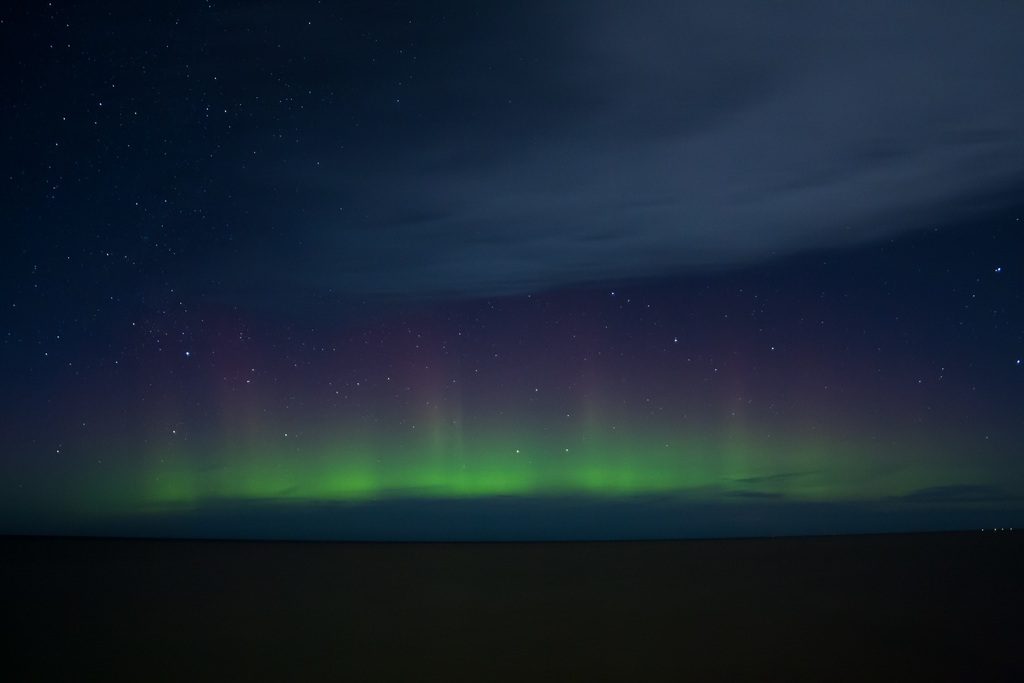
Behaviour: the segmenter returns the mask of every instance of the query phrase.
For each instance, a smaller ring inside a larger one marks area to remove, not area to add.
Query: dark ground
[[[859,680],[1024,680],[1024,532],[976,533],[705,541],[602,543],[410,544],[97,540],[1,538],[0,597],[6,632],[6,680],[406,680]]]

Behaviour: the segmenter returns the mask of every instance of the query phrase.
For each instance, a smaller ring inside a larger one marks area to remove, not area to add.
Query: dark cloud
[[[757,2],[695,7],[661,2],[640,4],[582,3],[524,16],[504,14],[451,23],[433,42],[423,37],[419,64],[405,88],[370,80],[351,108],[369,116],[358,135],[336,120],[349,162],[323,173],[307,158],[273,168],[271,183],[293,183],[308,204],[300,212],[281,211],[288,235],[271,254],[262,253],[262,272],[279,284],[361,295],[462,295],[511,293],[567,284],[748,263],[804,249],[841,246],[970,216],[976,207],[968,200],[1018,182],[1024,154],[1024,66],[1017,28],[1024,24],[1024,8],[1017,4],[835,3],[766,8]],[[299,147],[309,157],[339,153]],[[321,119],[319,136],[330,135],[331,122]]]
[[[754,491],[728,491],[722,494],[726,497],[731,497],[741,499],[783,499],[783,494],[774,492]]]
[[[986,503],[1001,504],[1014,503],[1019,504],[1024,502],[1020,496],[1014,495],[998,487],[989,485],[946,485],[925,488],[915,491],[899,498],[900,502],[929,504]]]
[[[781,482],[788,482],[797,479],[817,474],[817,472],[811,471],[806,472],[793,472],[783,473],[761,476],[738,478],[732,480],[737,483],[757,485],[758,484],[773,484]]]

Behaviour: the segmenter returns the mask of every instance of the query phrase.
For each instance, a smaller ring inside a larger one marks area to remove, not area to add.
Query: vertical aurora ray
[[[155,450],[141,459],[123,458],[114,476],[83,477],[78,504],[100,514],[127,515],[198,509],[209,503],[355,503],[404,499],[436,500],[497,497],[580,496],[597,500],[616,500],[648,496],[683,496],[692,500],[747,500],[753,498],[794,501],[851,501],[880,500],[951,482],[984,481],[984,467],[969,468],[940,452],[935,443],[900,441],[902,453],[870,451],[855,439],[836,441],[801,436],[762,438],[747,429],[725,433],[633,432],[590,425],[580,431],[557,433],[539,427],[516,434],[494,430],[468,430],[440,415],[429,426],[403,434],[359,434],[355,428],[334,437],[296,445],[293,439],[262,439],[258,448],[250,441],[236,449],[222,443],[215,448],[196,446],[187,450]]]
[[[0,465],[7,493],[0,506],[10,526],[74,532],[118,528],[144,533],[174,516],[233,514],[240,520],[232,528],[259,537],[262,523],[308,510],[363,510],[387,520],[399,532],[426,504],[462,505],[469,515],[499,503],[513,511],[541,501],[563,501],[560,515],[596,509],[626,513],[655,501],[665,502],[668,518],[690,503],[722,511],[719,521],[754,504],[779,508],[815,505],[900,509],[1014,506],[1024,493],[1024,478],[1016,458],[1019,415],[975,400],[952,371],[925,393],[916,350],[878,370],[874,348],[855,349],[838,360],[827,351],[845,344],[815,329],[786,348],[762,342],[762,324],[730,316],[728,324],[706,329],[679,326],[680,301],[654,292],[635,310],[617,295],[569,293],[499,305],[470,303],[352,323],[303,346],[291,343],[296,332],[271,326],[251,331],[242,319],[222,320],[182,369],[158,351],[118,366],[120,374],[94,374],[31,411]],[[523,536],[548,523],[542,512],[521,523],[511,511],[509,527],[523,523]],[[423,538],[445,538],[449,525],[430,521]],[[798,329],[808,310],[796,308],[785,327]],[[700,301],[690,300],[696,318],[713,319]],[[658,524],[657,516],[637,522],[637,534]],[[346,538],[344,521],[323,535]]]

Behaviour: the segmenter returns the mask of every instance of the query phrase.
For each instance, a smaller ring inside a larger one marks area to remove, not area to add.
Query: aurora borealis
[[[319,511],[314,531],[294,521],[272,535],[373,537],[373,519],[382,516],[387,530],[425,505],[452,505],[462,511],[499,504],[504,535],[546,534],[530,526],[515,527],[515,506],[558,505],[557,530],[577,511],[588,518],[603,501],[628,517],[631,506],[664,505],[693,534],[752,530],[779,533],[806,528],[773,520],[724,528],[720,516],[703,527],[690,508],[749,516],[750,505],[777,511],[840,505],[869,510],[898,526],[935,508],[970,520],[1004,517],[1016,504],[1021,477],[1015,447],[1020,416],[1013,411],[1015,359],[978,359],[976,369],[942,361],[970,351],[979,327],[934,320],[932,310],[903,308],[926,293],[928,277],[907,284],[879,315],[904,311],[902,325],[860,331],[862,305],[875,300],[875,284],[849,285],[845,272],[870,262],[882,277],[895,276],[909,253],[943,254],[962,236],[912,238],[880,254],[870,247],[834,260],[804,259],[755,271],[702,276],[699,289],[667,282],[474,301],[387,304],[364,316],[361,304],[339,313],[342,323],[290,345],[298,330],[222,310],[175,312],[172,326],[187,333],[175,337],[150,320],[129,321],[132,355],[104,359],[108,371],[81,376],[61,395],[27,394],[21,406],[26,451],[37,448],[46,423],[48,451],[31,460],[8,459],[9,482],[27,483],[5,499],[15,512],[80,531],[163,528],[202,534],[207,527],[177,526],[167,520],[213,517],[211,534],[259,535],[263,522],[244,524],[251,508],[259,519]],[[922,349],[918,330],[929,323],[962,333]],[[451,530],[409,519],[410,537],[444,537]],[[990,371],[989,390],[976,399],[968,378]],[[1012,277],[992,271],[988,296],[996,296]],[[486,516],[462,535],[493,533]],[[720,317],[722,322],[702,328],[680,319],[680,311],[694,321]],[[812,297],[800,292],[799,281],[810,276],[816,284]],[[1011,398],[1001,408],[987,399],[1002,392]],[[762,294],[762,279],[778,289],[769,298]],[[349,516],[373,513],[351,529]],[[602,533],[581,521],[584,537]]]
[[[357,539],[627,538],[939,529],[1024,524],[1024,209],[1019,192],[1024,146],[1024,74],[1013,7],[927,21],[883,6],[747,17],[657,3],[657,12],[627,16],[610,3],[568,3],[556,10],[448,6],[438,14],[417,5],[357,3],[344,7],[269,2],[153,10],[115,3],[109,12],[60,4],[8,13],[2,28],[22,67],[8,106],[3,205],[13,241],[4,257],[3,451],[0,455],[0,532]],[[919,79],[921,70],[943,66],[944,79]],[[963,24],[987,29],[953,42]]]

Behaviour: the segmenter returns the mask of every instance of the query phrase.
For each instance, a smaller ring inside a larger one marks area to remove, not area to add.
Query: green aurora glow
[[[292,503],[325,502],[361,502],[396,498],[447,499],[510,496],[587,496],[601,499],[656,495],[684,495],[692,499],[739,500],[755,497],[810,501],[875,500],[951,483],[985,482],[985,467],[970,468],[919,440],[905,439],[885,450],[867,441],[760,436],[738,431],[725,435],[639,435],[593,427],[574,437],[548,435],[514,436],[506,433],[468,434],[457,428],[436,427],[421,434],[389,437],[357,435],[314,443],[296,437],[252,438],[241,443],[198,446],[192,443],[155,448],[142,458],[116,457],[110,467],[97,466],[74,484],[76,507],[100,516],[195,509],[208,502],[253,501]]]

